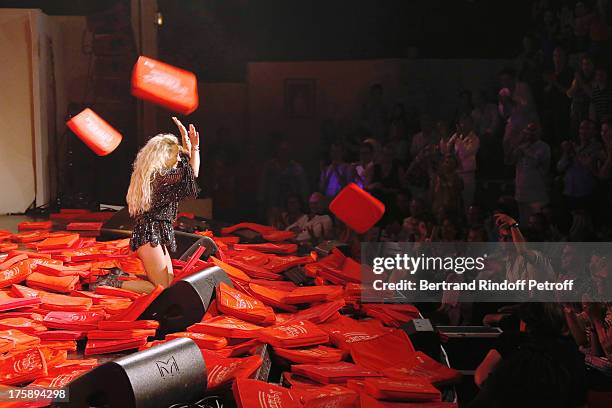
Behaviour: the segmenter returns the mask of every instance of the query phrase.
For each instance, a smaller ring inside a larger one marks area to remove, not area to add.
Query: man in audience
[[[331,217],[326,214],[325,197],[320,192],[314,192],[309,199],[309,213],[302,216],[295,222],[285,229],[296,233],[296,241],[314,246],[321,240],[330,239],[333,233],[333,223]]]
[[[476,178],[477,156],[480,145],[480,140],[474,131],[472,116],[465,115],[459,121],[457,131],[451,138],[448,143],[451,151],[455,154],[459,165],[457,171],[463,182],[462,198],[464,207],[466,210],[473,202],[476,189]]]
[[[596,177],[598,161],[602,158],[603,152],[601,144],[596,138],[596,128],[594,123],[589,120],[583,120],[579,129],[579,144],[568,141],[562,142],[562,149],[563,153],[557,165],[557,170],[564,174],[564,185],[563,194],[565,198],[567,209],[571,211],[578,208],[587,209],[593,209],[593,197],[597,182]]]
[[[515,165],[515,198],[518,203],[521,222],[527,222],[528,218],[531,213],[538,212],[549,202],[548,185],[548,176],[550,165],[550,149],[549,145],[540,140],[540,130],[538,125],[534,123],[530,123],[522,133],[522,137],[508,146],[507,155],[507,162]]]
[[[323,194],[329,198],[333,198],[336,194],[350,182],[352,178],[352,168],[344,159],[344,150],[342,144],[335,142],[331,145],[330,152],[330,164],[322,169],[319,184],[319,189]]]

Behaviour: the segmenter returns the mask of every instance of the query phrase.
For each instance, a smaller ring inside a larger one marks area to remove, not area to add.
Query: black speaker
[[[440,333],[448,339],[444,346],[447,352],[450,364],[454,368],[460,370],[475,370],[482,361],[488,352],[495,344],[502,332],[499,328],[484,326],[436,326]]]
[[[135,221],[129,214],[127,206],[120,210],[115,213],[110,219],[103,223],[102,227],[103,229],[120,230],[128,230],[131,234]]]
[[[204,247],[205,249],[199,259],[207,260],[211,256],[216,256],[218,253],[218,248],[214,240],[209,237],[203,236],[199,240],[194,243],[187,249],[183,252],[179,259],[185,261],[187,261],[200,247]],[[179,252],[178,241],[177,242],[177,252]]]
[[[173,340],[133,354],[102,364],[67,385],[69,402],[56,404],[63,407],[146,408],[166,407],[178,403],[187,403],[197,401],[203,397],[207,388],[207,371],[201,351],[191,339],[182,338]]]
[[[441,350],[439,337],[429,319],[413,319],[401,326],[401,328],[409,337],[415,349],[421,351],[437,361],[439,362]]]
[[[216,286],[221,282],[233,286],[228,276],[221,268],[215,266],[203,270],[177,281],[161,293],[141,315],[138,319],[157,320],[160,324],[157,333],[157,338],[164,338],[166,334],[183,331],[189,326],[195,323],[200,322],[215,295]]]

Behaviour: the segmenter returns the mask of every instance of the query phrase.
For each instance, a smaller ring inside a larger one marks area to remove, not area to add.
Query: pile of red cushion
[[[129,249],[128,240],[101,242],[73,231],[51,231],[52,223],[22,224],[18,233],[0,230],[0,313],[0,385],[62,386],[97,365],[94,355],[153,347],[162,342],[182,337],[190,338],[200,347],[207,365],[209,390],[233,395],[239,407],[281,406],[286,407],[371,407],[449,407],[454,405],[441,402],[440,386],[458,381],[459,373],[414,350],[407,335],[399,329],[400,325],[419,315],[412,305],[360,304],[360,263],[336,251],[319,260],[315,255],[297,256],[297,245],[276,240],[282,235],[269,227],[243,223],[223,231],[226,235],[217,237],[208,231],[202,234],[212,237],[221,248],[220,255],[205,262],[196,254],[188,261],[173,260],[177,280],[213,265],[221,267],[232,280],[233,286],[222,283],[217,286],[215,298],[202,319],[182,332],[168,334],[164,340],[152,340],[159,323],[137,318],[162,291],[160,286],[150,295],[139,295],[122,289],[100,286],[93,292],[83,290],[83,286],[117,267],[128,274],[120,279],[139,279],[144,273],[142,264]],[[275,385],[252,379],[262,364],[261,350],[264,343],[270,346],[273,363],[283,369],[282,384]],[[274,242],[242,245],[235,232],[246,227],[272,237]],[[313,279],[313,286],[298,286],[284,278],[283,272],[297,266]],[[79,339],[87,339],[83,359],[68,359],[68,352],[73,352]],[[18,361],[28,361],[29,370],[14,370]]]

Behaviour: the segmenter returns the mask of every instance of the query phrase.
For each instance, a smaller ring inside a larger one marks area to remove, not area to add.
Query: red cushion
[[[75,116],[66,123],[69,128],[92,150],[99,156],[104,156],[110,154],[122,142],[122,135],[99,116],[90,109],[87,108]]]
[[[350,183],[338,194],[330,204],[329,209],[336,217],[346,224],[357,233],[364,233],[374,226],[380,219],[385,211],[385,207],[383,203],[362,189],[354,183]]]
[[[186,115],[191,113],[197,109],[199,102],[197,88],[197,80],[195,74],[190,72],[153,59],[142,56],[140,56],[134,67],[132,74],[132,94],[135,96],[163,106],[169,109]]]

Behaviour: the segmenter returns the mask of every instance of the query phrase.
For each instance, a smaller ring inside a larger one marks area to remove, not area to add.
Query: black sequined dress
[[[156,176],[151,182],[151,206],[149,210],[137,216],[130,241],[130,247],[134,251],[143,245],[148,243],[154,247],[160,244],[172,252],[176,251],[176,244],[173,224],[177,216],[178,202],[187,198],[196,198],[199,191],[193,170],[190,165],[187,156],[181,154],[181,159],[176,167]]]

